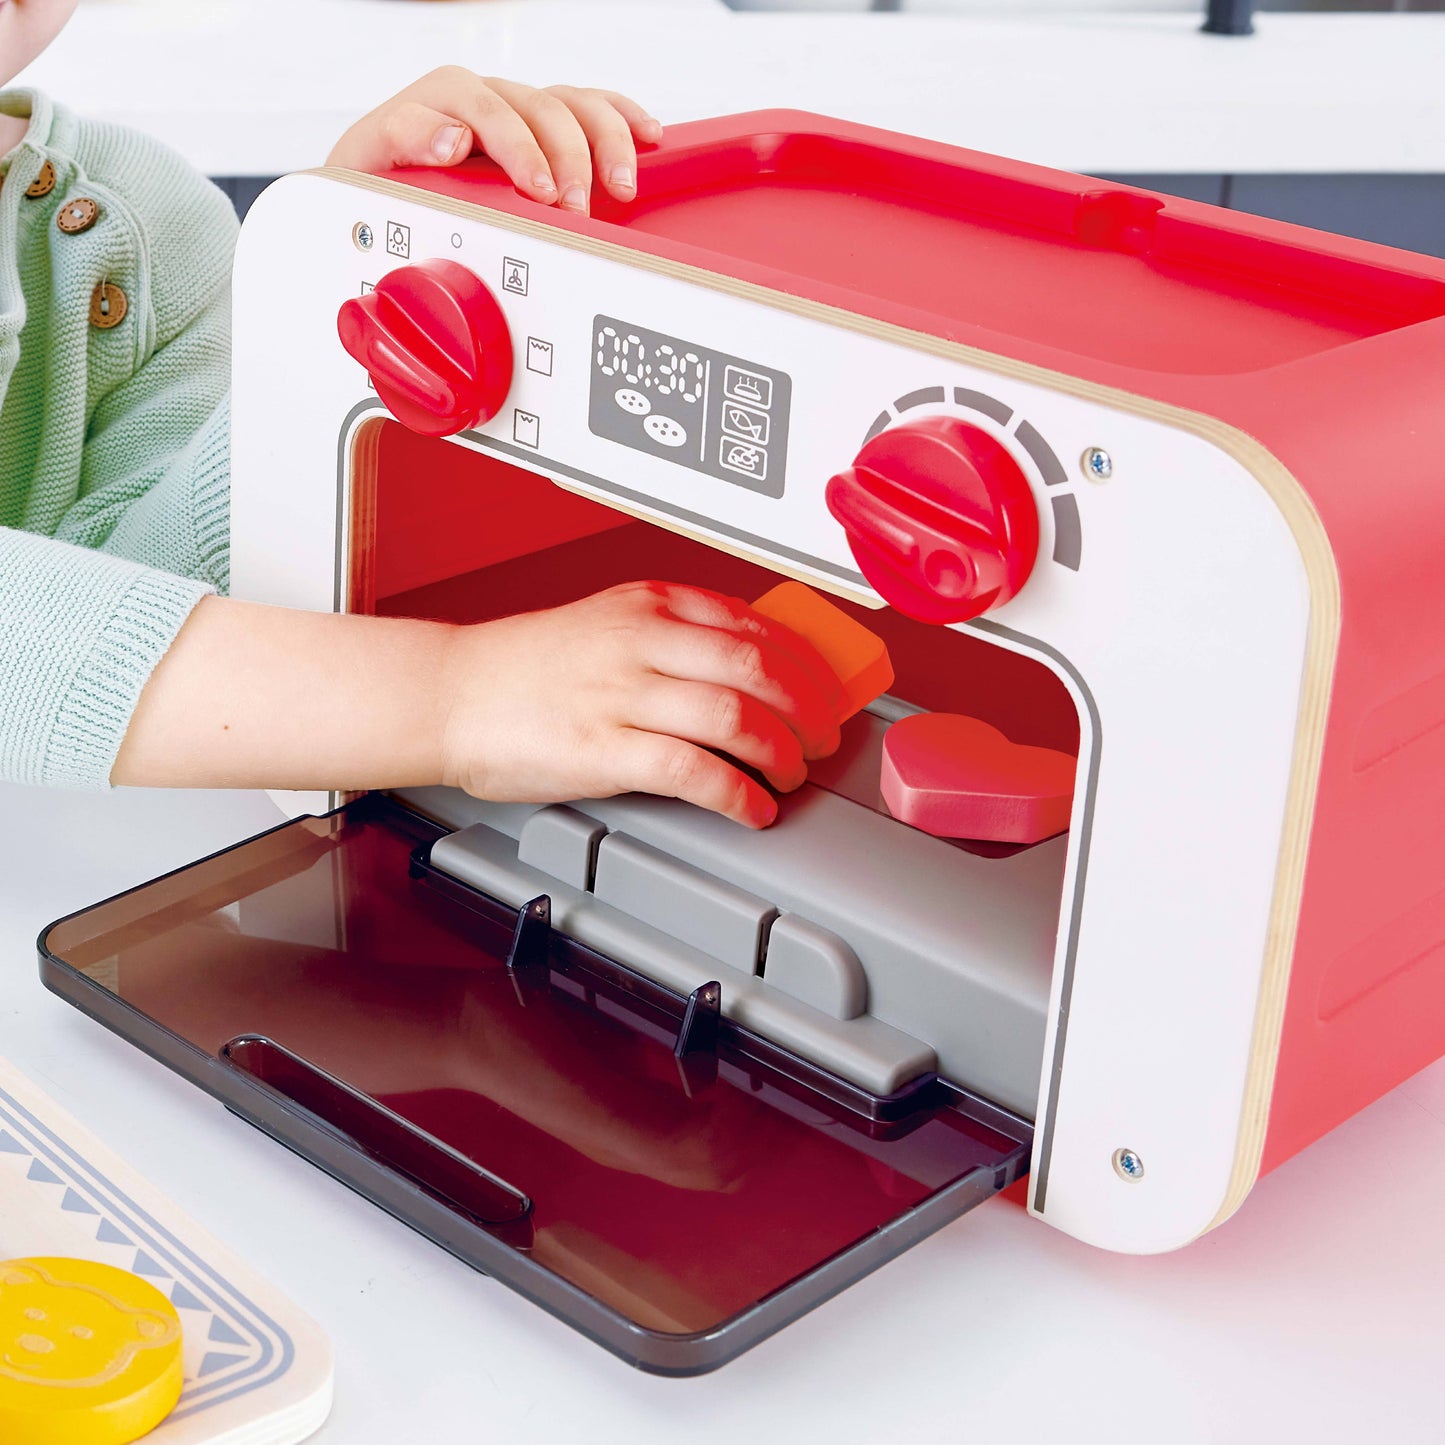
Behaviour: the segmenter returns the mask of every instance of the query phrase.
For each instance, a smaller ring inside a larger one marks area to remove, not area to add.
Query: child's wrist
[[[369,786],[432,785],[446,781],[450,721],[459,703],[459,640],[469,629],[455,624],[408,619],[386,622],[390,634],[364,666],[371,685],[390,696],[373,710],[380,725],[373,733],[373,747],[380,745],[391,757],[374,756],[367,765],[379,780]]]
[[[448,625],[438,631],[434,639],[437,681],[432,716],[434,721],[437,777],[444,786],[466,788],[473,785],[469,740],[476,722],[478,677],[490,671],[484,659],[485,645],[491,630],[487,623],[467,625]]]

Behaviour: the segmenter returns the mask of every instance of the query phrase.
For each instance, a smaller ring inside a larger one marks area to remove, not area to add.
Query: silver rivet
[[[1113,468],[1112,459],[1107,451],[1098,447],[1090,447],[1084,451],[1081,457],[1081,467],[1086,477],[1094,482],[1104,482],[1112,476]]]
[[[371,250],[375,241],[374,233],[370,225],[364,222],[358,222],[353,226],[352,237],[353,241],[357,248],[364,252]]]
[[[1113,1167],[1119,1176],[1129,1182],[1136,1182],[1144,1177],[1145,1171],[1143,1161],[1137,1153],[1127,1148],[1119,1148],[1113,1155]]]
[[[460,233],[452,233],[450,240],[453,248],[460,249],[463,243],[463,239]]]

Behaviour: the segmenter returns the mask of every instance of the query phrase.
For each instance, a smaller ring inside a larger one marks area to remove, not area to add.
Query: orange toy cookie
[[[181,1322],[172,1304],[149,1283],[126,1271],[80,1259],[30,1258],[0,1263],[0,1440],[35,1445],[127,1445],[149,1432],[172,1411],[181,1393],[183,1378]]]
[[[843,686],[846,702],[840,723],[858,712],[892,685],[895,676],[885,643],[881,639],[815,591],[799,582],[789,581],[778,585],[752,603],[753,610],[781,623],[808,640],[838,676]]]

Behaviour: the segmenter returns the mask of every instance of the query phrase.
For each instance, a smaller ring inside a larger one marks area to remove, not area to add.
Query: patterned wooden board
[[[158,1445],[292,1445],[317,1431],[330,1410],[333,1372],[330,1344],[317,1326],[238,1259],[199,1228],[7,1063],[0,1059],[0,1259],[50,1255],[88,1259],[126,1269],[148,1280],[170,1298],[184,1325],[185,1386],[173,1415],[146,1438]]]

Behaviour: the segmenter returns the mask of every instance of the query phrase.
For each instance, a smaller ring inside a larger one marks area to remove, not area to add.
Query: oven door
[[[324,817],[305,817],[52,925],[41,938],[41,972],[48,987],[223,1101],[229,1107],[478,1269],[497,1277],[637,1367],[679,1376],[715,1368],[1019,1177],[1028,1167],[1028,1124],[932,1074],[887,1099],[875,1098],[722,1017],[704,987],[687,999],[550,929],[545,899],[511,909],[428,866],[430,846],[447,831],[388,797],[371,793]]]

